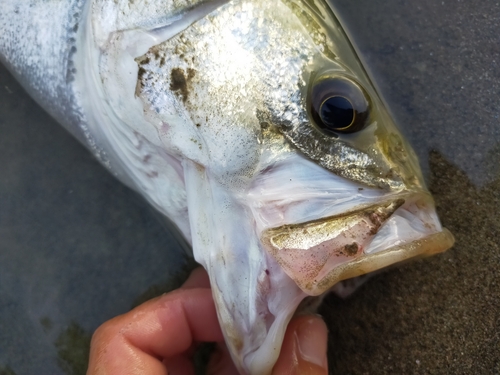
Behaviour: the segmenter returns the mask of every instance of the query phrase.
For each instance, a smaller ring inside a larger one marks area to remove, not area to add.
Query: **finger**
[[[196,267],[191,273],[188,279],[184,283],[181,287],[181,289],[202,288],[210,288],[210,283],[209,278],[207,273],[203,267]]]
[[[236,368],[232,360],[227,347],[223,341],[216,346],[218,347],[211,357],[209,363],[207,367],[207,375],[238,375],[239,373]]]
[[[194,341],[223,341],[223,336],[218,321],[210,289],[202,288],[181,289],[145,303],[125,314],[115,318],[104,324],[97,330],[92,339],[88,375],[120,375],[130,373],[134,373],[133,369],[137,369],[138,373],[145,373],[166,374],[162,360],[179,355],[189,349]]]
[[[286,331],[280,355],[273,369],[272,375],[298,375],[302,374],[315,375],[328,375],[328,369],[326,353],[327,347],[327,328],[321,317],[310,315],[294,317],[289,324]]]

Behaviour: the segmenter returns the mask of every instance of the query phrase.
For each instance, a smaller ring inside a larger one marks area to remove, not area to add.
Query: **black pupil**
[[[333,130],[338,129],[349,127],[353,122],[355,114],[353,107],[350,101],[343,97],[339,96],[333,96],[324,101],[320,109],[320,115],[322,120],[324,124]]]

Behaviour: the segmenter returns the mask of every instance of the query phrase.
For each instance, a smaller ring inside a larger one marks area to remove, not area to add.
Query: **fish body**
[[[305,296],[319,296],[340,286],[340,282],[408,259],[444,251],[453,244],[453,236],[440,225],[431,196],[427,191],[414,153],[399,132],[330,7],[325,2],[312,0],[154,1],[148,0],[26,1],[21,4],[8,0],[0,16],[0,57],[38,102],[88,147],[111,172],[142,195],[175,224],[191,247],[195,259],[207,269],[227,344],[241,373],[268,374],[277,358],[288,322]]]

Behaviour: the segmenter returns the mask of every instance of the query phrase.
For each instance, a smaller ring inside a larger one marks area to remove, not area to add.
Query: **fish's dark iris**
[[[338,133],[351,133],[359,131],[363,129],[368,125],[370,116],[370,103],[367,94],[359,84],[348,78],[341,76],[329,77],[317,81],[311,89],[309,98],[312,117],[316,126],[326,134],[332,136],[336,137]]]
[[[321,106],[320,111],[320,116],[323,123],[333,131],[345,129],[351,125],[355,119],[355,112],[351,102],[344,97],[338,96],[334,96],[325,100]]]

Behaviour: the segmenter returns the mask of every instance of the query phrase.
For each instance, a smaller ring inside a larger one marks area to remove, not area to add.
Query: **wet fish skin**
[[[331,10],[324,1],[284,0],[196,1],[50,1],[31,0],[20,4],[8,0],[0,19],[0,57],[38,101],[89,148],[121,180],[144,195],[159,211],[172,220],[192,247],[194,256],[209,272],[220,321],[235,363],[242,373],[269,374],[278,355],[286,325],[305,296],[322,294],[346,278],[369,272],[409,258],[442,251],[452,245],[452,237],[439,223],[431,198],[425,188],[416,157],[399,132]],[[311,94],[321,83],[342,79],[366,95],[370,110],[366,126],[353,134],[323,132],[311,115]],[[280,247],[267,240],[268,234],[282,239]]]

